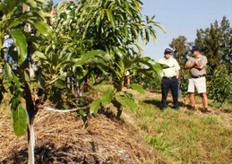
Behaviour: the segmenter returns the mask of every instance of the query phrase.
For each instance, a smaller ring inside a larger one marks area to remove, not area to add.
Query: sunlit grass
[[[147,103],[142,98],[139,104],[140,108],[135,116],[135,121],[132,125],[135,129],[143,138],[146,142],[150,144],[153,148],[159,152],[161,157],[167,159],[171,163],[232,163],[232,124],[231,120],[232,116],[231,113],[225,113],[213,114],[215,113],[204,114],[199,111],[190,111],[183,107],[176,111],[169,107],[169,108],[162,112],[158,107],[158,106],[151,103]],[[226,104],[229,109],[232,109],[231,105]],[[157,102],[160,100],[152,98]]]

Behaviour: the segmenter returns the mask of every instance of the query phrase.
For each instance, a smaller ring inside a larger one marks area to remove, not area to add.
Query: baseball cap
[[[173,51],[169,48],[166,48],[164,52],[164,54],[171,54],[172,52]]]
[[[191,50],[192,54],[194,51],[201,51],[201,49],[197,46],[193,46]]]

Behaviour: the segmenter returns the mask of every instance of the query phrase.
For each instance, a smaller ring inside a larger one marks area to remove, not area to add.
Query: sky
[[[230,0],[141,0],[143,3],[142,15],[145,16],[145,15],[150,16],[155,16],[155,21],[159,22],[166,29],[166,33],[159,29],[160,28],[154,27],[157,35],[157,39],[155,43],[152,39],[147,45],[143,45],[144,49],[143,56],[148,56],[158,61],[163,55],[164,49],[169,47],[169,43],[175,38],[178,38],[181,34],[187,38],[187,42],[194,42],[196,37],[196,33],[197,29],[204,29],[210,27],[210,24],[215,22],[217,19],[220,23],[224,15],[229,21],[232,27],[232,9],[231,11],[232,1]],[[66,0],[54,0],[54,4],[55,3]]]

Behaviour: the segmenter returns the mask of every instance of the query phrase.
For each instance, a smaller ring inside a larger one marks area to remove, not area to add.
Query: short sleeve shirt
[[[161,64],[161,65],[165,65],[168,67],[166,68],[167,67],[164,68],[161,76],[164,77],[173,77],[177,75],[177,71],[181,70],[180,69],[180,67],[178,63],[175,58],[171,57],[169,59],[163,58],[162,58],[157,62]]]
[[[190,75],[193,77],[197,77],[199,76],[206,75],[206,68],[207,62],[208,62],[206,57],[204,55],[200,55],[202,56],[198,56],[197,58],[190,57],[189,59],[191,62],[191,60],[193,61],[198,60],[199,65],[203,66],[203,68],[201,69],[194,68],[194,67],[189,70],[190,71]]]

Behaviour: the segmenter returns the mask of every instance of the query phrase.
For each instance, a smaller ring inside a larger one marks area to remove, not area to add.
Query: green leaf
[[[149,32],[146,28],[145,31],[146,43],[145,41],[146,45],[148,43],[150,39],[149,34]]]
[[[35,27],[41,34],[45,36],[49,36],[51,32],[51,30],[49,26],[45,23],[41,21],[35,21],[37,22],[32,22]]]
[[[35,0],[35,1],[44,5],[48,4],[49,3],[45,1],[47,0]]]
[[[42,59],[45,59],[46,61],[47,58],[44,54],[38,51],[37,51],[33,53],[35,54],[34,55]]]
[[[15,8],[17,1],[13,0],[4,0],[4,4],[1,0],[1,5],[3,3],[5,8],[3,8],[9,11],[7,12],[10,12]]]
[[[31,7],[36,8],[37,7],[37,3],[33,0],[24,0],[25,4],[29,5]]]
[[[80,110],[79,113],[81,116],[87,117],[87,114],[82,110]]]
[[[119,95],[121,96],[117,96],[116,99],[124,106],[126,106],[130,108],[132,112],[136,112],[138,110],[138,106],[136,101],[132,98],[127,96],[128,95]]]
[[[114,91],[112,90],[108,90],[104,92],[101,99],[102,103],[104,106],[110,104],[113,97]]]
[[[117,0],[117,3],[120,7],[122,3],[121,4],[121,0]]]
[[[27,48],[28,46],[25,35],[21,32],[23,31],[16,29],[18,30],[13,30],[11,33],[11,35],[17,48],[19,56],[19,59],[18,64],[21,65],[25,60],[27,56]]]
[[[171,67],[165,64],[161,64],[160,62],[160,64],[163,69],[169,68]]]
[[[105,15],[105,9],[101,9],[101,19],[103,19]]]
[[[6,72],[7,78],[10,82],[11,80],[12,82],[13,78],[12,70],[9,64],[7,62],[4,67]]]
[[[54,85],[56,85],[54,86],[60,89],[62,89],[66,88],[66,84],[61,80],[57,80]]]
[[[88,121],[86,112],[82,110],[80,110],[79,113],[81,115],[84,125],[85,128],[89,127],[88,126]]]
[[[111,10],[106,10],[107,17],[110,22],[111,22],[113,29],[115,29],[115,21],[113,16]]]
[[[21,136],[25,134],[27,125],[27,118],[26,111],[23,105],[21,104],[19,104],[17,108],[18,109],[11,109],[12,114],[13,122],[14,131],[17,136]]]
[[[142,86],[140,85],[135,84],[131,84],[131,88],[135,89],[137,91],[142,94],[146,93],[145,92]]]
[[[74,66],[82,66],[85,62],[94,57],[98,55],[103,55],[106,53],[104,51],[100,50],[92,50],[94,51],[90,51],[82,55],[81,58],[74,60],[75,63]]]
[[[92,114],[96,114],[98,111],[100,107],[101,100],[99,99],[97,99],[93,101],[90,105],[90,112],[91,116]]]
[[[124,54],[123,55],[122,51],[119,51],[121,50],[117,47],[113,47],[114,52],[121,58],[123,58]]]
[[[20,18],[14,18],[14,20],[9,24],[8,28],[16,28],[20,25],[21,25],[23,21],[26,21]]]

